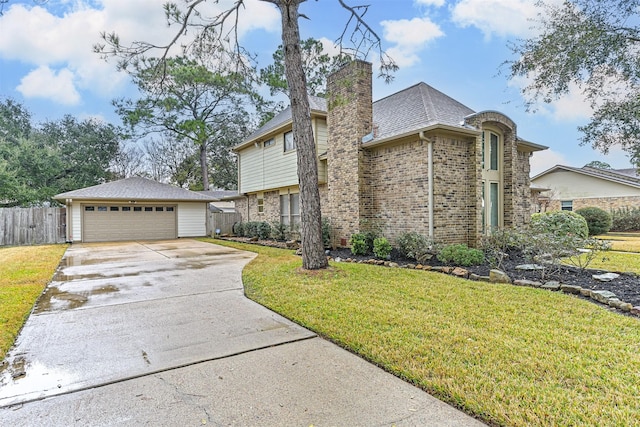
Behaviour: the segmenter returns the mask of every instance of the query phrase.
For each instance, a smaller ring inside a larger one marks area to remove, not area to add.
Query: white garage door
[[[127,205],[89,204],[82,206],[82,229],[84,242],[139,240],[177,239],[177,209],[175,205],[165,205],[161,204],[137,206]]]

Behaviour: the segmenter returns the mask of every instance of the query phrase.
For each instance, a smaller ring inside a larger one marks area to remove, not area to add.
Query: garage
[[[208,205],[213,199],[209,196],[144,178],[134,177],[58,194],[55,199],[66,205],[70,214],[67,215],[67,240],[71,242],[95,242],[175,239],[182,237],[197,237],[207,235]]]
[[[177,235],[177,223],[176,206],[161,205],[157,204],[146,206],[117,205],[97,204],[84,204],[81,209],[83,217],[82,241],[87,242],[134,240],[142,240],[175,239]]]

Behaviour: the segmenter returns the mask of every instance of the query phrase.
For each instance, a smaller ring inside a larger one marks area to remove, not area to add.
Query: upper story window
[[[573,209],[573,205],[571,200],[569,201],[561,201],[561,210],[566,211],[572,211]]]
[[[275,143],[274,139],[272,137],[271,139],[264,141],[263,146],[265,148],[267,148],[273,146]]]
[[[293,137],[293,133],[290,131],[291,132],[286,132],[284,135],[284,150],[285,152],[295,150],[296,148],[295,142]]]

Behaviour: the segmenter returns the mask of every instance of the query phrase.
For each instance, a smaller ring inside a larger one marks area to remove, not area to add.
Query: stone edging
[[[481,281],[493,283],[498,283],[511,284],[519,286],[525,286],[578,295],[589,298],[597,302],[630,314],[640,317],[640,306],[632,306],[632,304],[621,301],[614,293],[604,290],[594,290],[583,288],[579,286],[563,284],[556,281],[549,281],[544,283],[525,279],[512,281],[510,277],[504,272],[500,270],[490,270],[490,276],[482,276],[472,273],[465,269],[460,267],[436,266],[431,266],[419,264],[409,264],[403,265],[393,262],[373,259],[365,260],[360,260],[349,258],[343,259],[338,257],[329,259],[335,262],[343,262],[362,263],[374,265],[385,266],[391,268],[399,268],[438,272],[452,275],[461,278],[476,281]]]

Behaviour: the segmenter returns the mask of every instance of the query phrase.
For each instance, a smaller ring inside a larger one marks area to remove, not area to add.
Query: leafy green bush
[[[275,240],[279,240],[280,241],[285,240],[286,230],[287,232],[287,227],[283,224],[278,221],[279,222],[273,222],[271,225],[271,238]]]
[[[597,207],[587,207],[576,210],[575,212],[585,218],[587,223],[590,236],[604,234],[610,230],[612,223],[612,219],[610,214],[602,209]]]
[[[257,237],[260,239],[268,239],[271,235],[271,227],[269,223],[267,222],[260,222],[258,223],[257,224]]]
[[[374,255],[378,258],[382,259],[386,259],[390,256],[392,249],[391,245],[386,237],[379,237],[374,240],[373,245],[373,249]]]
[[[487,260],[492,268],[503,269],[504,267],[503,262],[508,255],[509,251],[521,248],[523,238],[521,233],[517,230],[505,228],[498,228],[492,230],[490,235],[483,236],[481,240],[481,246]]]
[[[253,238],[258,237],[258,222],[251,221],[244,224],[244,237],[246,237]]]
[[[322,237],[324,248],[330,248],[332,245],[332,241],[331,236],[332,232],[330,219],[323,216],[322,221]]]
[[[232,228],[233,234],[239,237],[243,237],[244,235],[244,223],[242,222],[237,222],[233,224]]]
[[[612,224],[610,231],[624,232],[631,231],[640,231],[640,208],[634,207],[622,207],[624,208],[616,209],[611,211],[612,220]]]
[[[454,244],[446,246],[439,251],[437,255],[437,259],[445,263],[451,263],[462,266],[469,266],[482,264],[484,261],[484,253],[478,249],[470,248],[464,244]]]
[[[407,232],[405,233],[401,233],[396,239],[396,243],[398,246],[398,252],[405,257],[417,260],[419,258],[426,254],[432,254],[434,251],[434,243],[426,237],[416,232]]]
[[[350,239],[351,253],[354,255],[365,255],[370,252],[367,242],[367,236],[363,233],[355,233],[351,235]]]
[[[551,211],[549,212],[533,214],[530,227],[532,233],[550,233],[556,236],[560,237],[568,235],[574,235],[583,238],[587,238],[589,234],[589,230],[586,220],[577,213],[569,211]]]

